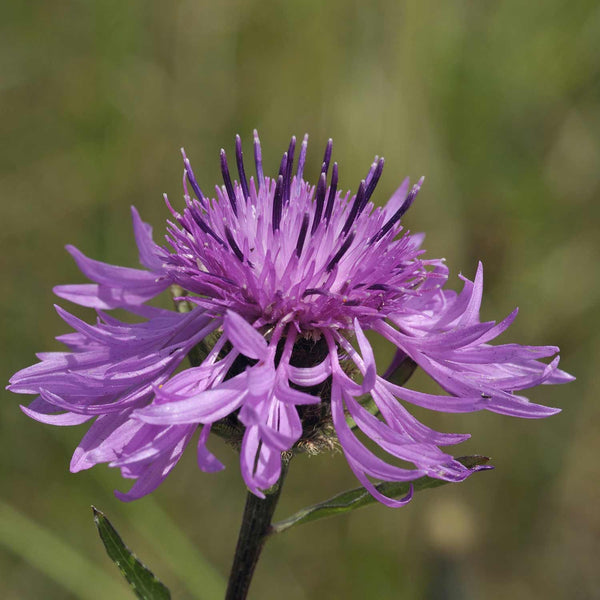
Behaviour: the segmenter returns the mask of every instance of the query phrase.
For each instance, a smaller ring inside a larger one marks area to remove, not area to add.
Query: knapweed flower
[[[410,189],[407,178],[382,209],[370,202],[383,168],[384,159],[376,159],[355,194],[338,190],[338,165],[330,166],[332,146],[329,140],[316,186],[303,180],[308,137],[303,140],[295,167],[296,141],[293,137],[275,179],[263,175],[260,142],[254,133],[255,178],[247,179],[239,135],[236,140],[236,162],[240,180],[233,182],[225,152],[220,151],[224,186],[217,186],[215,199],[203,193],[184,153],[184,209],[178,213],[164,196],[173,218],[167,224],[166,246],[154,243],[151,228],[132,207],[134,233],[143,270],[105,264],[89,258],[73,247],[67,247],[84,275],[94,283],[56,287],[58,297],[98,310],[98,320],[90,325],[57,306],[58,313],[74,331],[58,338],[69,350],[39,354],[40,362],[15,374],[8,386],[13,392],[38,395],[23,412],[43,423],[68,426],[93,421],[71,459],[74,472],[105,462],[136,482],[127,494],[116,492],[123,501],[138,498],[155,489],[171,471],[198,429],[198,464],[203,471],[216,471],[223,467],[206,445],[211,428],[239,447],[242,478],[250,490],[259,497],[279,480],[282,453],[338,441],[355,476],[376,498],[393,507],[409,501],[382,497],[372,481],[410,481],[424,475],[450,481],[461,481],[473,472],[439,448],[466,440],[470,436],[436,432],[417,420],[406,407],[411,404],[442,412],[490,411],[525,418],[545,417],[559,411],[528,402],[518,391],[535,385],[567,382],[573,378],[558,368],[558,356],[547,364],[538,360],[556,355],[558,347],[489,344],[514,321],[516,310],[500,323],[479,321],[483,285],[481,264],[472,282],[465,278],[461,293],[445,289],[449,273],[443,261],[423,258],[422,235],[411,235],[400,222],[418,194],[422,180]],[[432,396],[392,382],[390,376],[400,364],[421,366],[448,394]],[[397,347],[397,355],[384,376],[379,376],[366,330],[384,337]],[[148,306],[147,302],[169,287],[179,290],[175,311]],[[122,308],[136,316],[129,322],[119,320],[105,311]],[[193,366],[174,373],[189,354]],[[381,448],[378,454],[364,444],[365,436]]]

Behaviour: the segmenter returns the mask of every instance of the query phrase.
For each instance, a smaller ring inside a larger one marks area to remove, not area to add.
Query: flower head
[[[370,202],[385,162],[377,158],[354,194],[338,190],[338,165],[331,165],[332,144],[329,140],[316,186],[303,180],[308,137],[301,143],[295,165],[296,141],[293,137],[275,179],[263,175],[260,141],[254,132],[255,178],[246,176],[240,137],[236,138],[236,159],[239,181],[233,181],[224,149],[220,152],[224,184],[211,199],[201,189],[184,152],[184,208],[180,214],[165,199],[173,218],[167,224],[166,246],[154,243],[151,229],[132,207],[134,231],[143,271],[94,261],[72,247],[67,248],[91,284],[57,286],[56,295],[99,312],[96,324],[88,324],[58,307],[59,314],[74,331],[59,337],[69,351],[39,354],[40,362],[12,376],[10,390],[38,396],[23,412],[40,421],[60,426],[94,421],[74,453],[70,469],[75,472],[105,461],[136,481],[129,493],[117,493],[124,500],[139,498],[156,488],[169,473],[198,429],[198,464],[204,472],[223,468],[206,446],[211,429],[229,439],[240,451],[241,472],[247,487],[259,497],[280,478],[282,453],[331,444],[335,435],[354,474],[371,493],[390,507],[408,502],[381,496],[372,480],[409,481],[424,475],[459,482],[473,472],[439,448],[466,440],[468,435],[440,433],[419,422],[404,406],[412,404],[443,412],[489,411],[526,418],[546,417],[558,410],[531,403],[517,392],[540,383],[563,383],[573,378],[558,368],[558,356],[548,364],[538,360],[556,355],[554,346],[489,345],[515,319],[516,311],[499,323],[479,321],[483,282],[481,264],[473,282],[465,278],[462,293],[444,289],[449,274],[443,260],[425,260],[421,246],[424,237],[404,230],[400,221],[417,196],[423,180],[410,188],[407,178],[382,209]],[[421,366],[448,394],[432,395],[409,389],[392,377],[397,368]],[[370,330],[396,345],[397,354],[384,376],[378,374],[373,351],[364,332]],[[155,308],[145,303],[168,288],[179,290],[174,311]],[[121,307],[139,318],[133,322],[119,321],[105,311]],[[376,454],[360,440],[359,430],[382,449]],[[173,374],[187,355],[194,366]]]

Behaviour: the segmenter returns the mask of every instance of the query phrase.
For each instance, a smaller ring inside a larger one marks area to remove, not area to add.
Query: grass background
[[[310,133],[308,175],[314,178],[326,139],[332,136],[343,189],[355,188],[375,154],[386,156],[386,168],[374,200],[383,203],[404,177],[426,175],[426,184],[405,222],[412,231],[426,231],[429,256],[446,256],[457,287],[459,271],[472,278],[479,258],[485,265],[484,319],[502,318],[518,304],[522,312],[504,340],[562,346],[562,365],[579,379],[569,386],[534,390],[530,398],[565,410],[545,421],[522,421],[492,414],[424,415],[430,425],[474,434],[457,452],[490,454],[497,468],[458,485],[424,493],[404,509],[375,508],[290,531],[267,545],[253,587],[253,598],[506,599],[599,597],[600,518],[598,364],[600,360],[599,309],[600,69],[600,7],[596,1],[449,0],[329,0],[114,1],[30,0],[6,3],[0,25],[0,135],[2,380],[34,360],[33,352],[59,348],[52,338],[66,330],[52,309],[52,285],[84,281],[62,247],[70,242],[97,259],[134,266],[137,260],[128,215],[132,203],[159,233],[167,213],[160,194],[180,199],[180,147],[184,145],[205,190],[219,180],[218,151],[223,145],[231,154],[237,131],[249,145],[252,128],[259,128],[268,172],[274,172],[291,134]],[[0,594],[4,600],[131,598],[96,537],[89,507],[93,503],[106,512],[128,542],[180,598],[217,598],[218,574],[227,575],[245,496],[234,453],[214,443],[228,469],[217,475],[201,474],[191,451],[153,497],[125,506],[111,492],[128,484],[104,466],[74,476],[68,473],[68,460],[85,428],[54,428],[29,421],[18,409],[20,398],[3,392],[0,414]],[[280,516],[356,484],[342,456],[296,459],[280,505]],[[381,365],[387,349],[377,349]]]

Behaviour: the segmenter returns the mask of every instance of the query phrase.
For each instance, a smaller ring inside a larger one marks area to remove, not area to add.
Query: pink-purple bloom
[[[167,224],[166,246],[154,243],[151,228],[132,207],[134,233],[143,269],[115,266],[92,260],[73,247],[66,247],[91,283],[55,287],[58,297],[97,310],[98,320],[90,325],[57,306],[60,317],[75,331],[59,337],[69,351],[38,354],[40,362],[13,375],[9,387],[13,392],[38,395],[23,412],[40,422],[58,425],[92,423],[72,457],[71,470],[75,472],[105,462],[136,482],[128,493],[116,492],[122,500],[136,499],[154,490],[173,468],[196,433],[199,468],[208,472],[224,468],[206,446],[211,428],[239,447],[241,472],[247,487],[259,497],[281,477],[281,453],[305,448],[311,439],[335,436],[360,483],[385,504],[396,507],[410,500],[386,498],[375,488],[374,481],[410,481],[425,475],[449,481],[461,481],[473,472],[440,448],[458,443],[470,436],[437,432],[417,420],[406,407],[411,404],[442,412],[490,411],[525,418],[547,417],[559,411],[530,402],[518,392],[535,385],[569,382],[573,377],[558,369],[557,346],[490,345],[514,321],[516,310],[501,322],[479,322],[484,277],[480,264],[473,282],[463,277],[462,292],[445,289],[449,271],[442,260],[423,258],[422,235],[409,234],[400,222],[420,190],[422,179],[410,189],[407,178],[382,208],[370,202],[385,161],[376,159],[355,195],[338,189],[338,163],[331,164],[331,139],[315,186],[303,180],[308,137],[301,144],[295,166],[296,142],[293,138],[274,179],[263,175],[260,142],[254,133],[255,178],[245,174],[240,137],[236,141],[236,159],[239,181],[232,180],[225,152],[221,151],[223,182],[212,199],[202,191],[184,153],[184,208],[180,214],[166,201],[173,218]],[[434,396],[390,381],[397,367],[416,363],[448,393]],[[397,347],[396,356],[384,375],[379,375],[366,330],[384,337]],[[160,309],[146,303],[172,285],[181,290],[177,310]],[[105,312],[119,307],[135,317],[125,322]],[[175,373],[187,355],[200,357],[192,366]],[[364,444],[365,435],[382,450],[378,454]]]

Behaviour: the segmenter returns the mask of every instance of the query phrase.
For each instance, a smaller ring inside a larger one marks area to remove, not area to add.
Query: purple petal
[[[333,420],[340,443],[347,458],[360,465],[363,472],[373,477],[380,479],[392,481],[410,481],[423,475],[424,471],[417,469],[405,469],[388,464],[376,456],[361,443],[351,431],[346,423],[343,408],[341,389],[338,383],[334,381],[332,388],[332,396],[331,403]]]
[[[314,367],[301,368],[290,365],[287,368],[290,380],[291,381],[296,384],[305,387],[309,387],[317,385],[325,381],[331,374],[331,365],[329,360],[325,360]]]
[[[33,419],[42,423],[60,426],[69,426],[81,424],[93,418],[93,415],[82,415],[70,412],[58,414],[51,414],[39,412],[29,407],[20,405],[21,410],[28,416]]]
[[[317,404],[321,402],[321,397],[313,395],[292,388],[282,383],[277,386],[276,393],[278,399],[285,403],[297,405]]]
[[[226,467],[206,448],[206,442],[209,436],[211,425],[209,424],[203,426],[199,437],[197,449],[197,459],[199,468],[205,472],[217,472],[222,470]]]
[[[223,329],[225,333],[236,350],[248,357],[254,359],[260,359],[265,357],[267,349],[267,344],[262,335],[255,330],[243,317],[232,311],[228,310],[224,319]]]
[[[276,374],[274,367],[270,364],[265,364],[259,363],[255,366],[247,369],[245,373],[247,378],[247,390],[252,396],[261,397],[273,390]]]
[[[167,288],[171,282],[165,278],[158,279],[156,274],[147,271],[112,265],[90,259],[73,246],[66,246],[67,250],[72,255],[81,271],[90,279],[100,285],[98,289],[99,305],[114,307],[142,303],[154,297]],[[63,293],[70,299],[82,298],[88,307],[92,301],[90,294],[93,290],[89,287],[79,291],[71,286],[57,286],[54,291],[60,297]]]
[[[155,283],[156,275],[148,271],[113,265],[95,260],[87,257],[79,250],[71,245],[67,245],[66,249],[72,256],[83,274],[93,281],[113,287],[145,286],[152,283]]]
[[[259,497],[264,498],[264,495],[261,490],[265,490],[271,487],[278,481],[281,473],[281,453],[271,448],[267,445],[261,442],[258,427],[254,426],[246,429],[242,443],[240,462],[242,475],[249,490]]]
[[[546,380],[542,384],[562,384],[571,382],[577,379],[572,375],[560,369],[556,369],[554,373]]]
[[[408,191],[410,182],[410,178],[406,177],[401,184],[392,195],[383,209],[386,221],[396,213],[396,212],[405,201]]]
[[[382,415],[390,426],[408,435],[416,441],[420,441],[437,445],[452,445],[460,443],[470,438],[470,434],[450,434],[438,432],[424,425],[420,422],[407,410],[402,405],[379,380],[371,394]]]
[[[374,354],[371,346],[364,334],[357,318],[354,322],[355,333],[358,341],[362,356],[366,369],[364,376],[362,387],[362,392],[365,393],[369,392],[375,384],[377,375]]]
[[[421,392],[398,386],[379,378],[384,387],[397,397],[412,404],[440,412],[449,412],[453,413],[472,412],[478,411],[487,408],[486,401],[481,395],[464,396],[460,397],[441,395],[434,395]]]
[[[120,457],[123,448],[145,424],[130,419],[129,412],[116,414],[110,414],[99,417],[85,434],[75,451],[71,460],[70,469],[73,473],[87,469],[99,463],[109,462]]]
[[[414,489],[411,483],[408,494],[400,499],[396,499],[388,497],[378,491],[374,485],[367,477],[357,461],[353,460],[352,458],[348,458],[348,464],[355,475],[364,488],[375,498],[383,504],[391,508],[398,508],[403,506],[410,502],[414,493]]]
[[[136,434],[123,448],[121,457],[109,461],[109,467],[120,467],[125,471],[137,469],[140,464],[149,463],[172,449],[183,438],[195,430],[196,426],[182,425],[176,425],[164,427],[158,427],[151,425],[144,425]]]
[[[73,284],[71,285],[60,285],[53,288],[55,295],[79,305],[99,309],[110,309],[115,308],[120,304],[108,293],[102,293],[106,290],[97,284]],[[101,295],[105,296],[103,299]]]
[[[194,428],[189,428],[189,432],[186,436],[182,437],[175,447],[169,452],[151,462],[142,464],[139,468],[129,473],[130,476],[138,479],[133,487],[126,493],[115,491],[116,498],[126,502],[141,498],[151,492],[158,487],[171,471],[179,460],[186,446],[194,432]]]
[[[152,238],[152,227],[148,224],[142,221],[140,216],[136,208],[132,205],[131,210],[133,223],[134,233],[139,252],[139,259],[141,264],[152,271],[161,272],[165,256],[165,252],[155,244]]]
[[[469,284],[470,292],[470,297],[466,308],[459,321],[459,325],[463,326],[475,324],[479,323],[479,312],[481,304],[483,291],[483,267],[481,262],[479,262],[474,283],[466,282],[465,287]]]
[[[350,415],[361,430],[387,452],[403,460],[408,461],[420,466],[425,465],[443,464],[452,461],[452,457],[444,453],[432,444],[417,443],[393,430],[362,407],[358,403],[351,395],[345,395],[345,402]]]
[[[245,378],[239,376],[228,381],[217,388],[211,389],[182,400],[172,400],[159,404],[153,404],[145,408],[135,411],[134,417],[147,423],[156,424],[179,424],[212,423],[230,414],[241,406],[247,393],[244,386]]]

